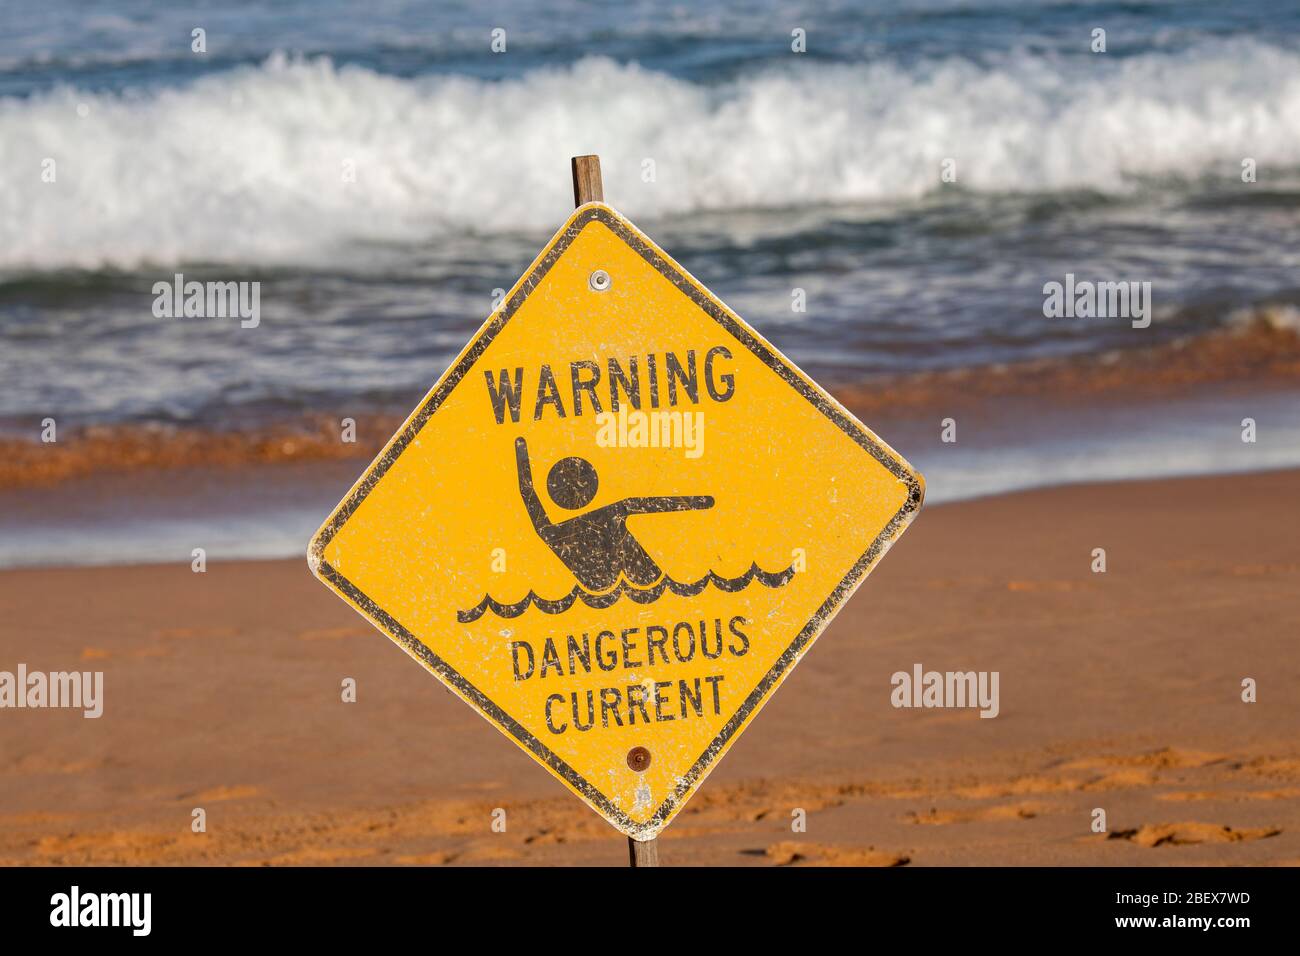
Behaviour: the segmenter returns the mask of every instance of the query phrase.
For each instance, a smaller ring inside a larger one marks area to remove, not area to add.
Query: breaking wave
[[[236,67],[178,88],[93,93],[66,86],[26,98],[0,98],[0,270],[139,267],[190,262],[284,265],[363,263],[389,246],[449,237],[552,229],[569,211],[568,157],[581,151],[601,153],[608,194],[630,215],[650,217],[701,211],[915,199],[935,190],[942,162],[954,157],[962,189],[1026,194],[1078,189],[1120,193],[1147,179],[1190,181],[1207,174],[1233,178],[1245,156],[1275,170],[1300,166],[1300,52],[1243,38],[1204,42],[1189,50],[1077,61],[1031,52],[989,64],[962,58],[770,67],[711,86],[599,57],[498,82],[461,76],[396,77],[360,67],[276,54],[260,65]],[[655,183],[642,181],[644,160],[656,162]],[[40,179],[47,160],[55,163],[56,182]]]
[[[766,572],[755,563],[744,573],[734,578],[721,577],[712,571],[695,582],[680,583],[665,575],[659,582],[648,588],[636,588],[623,579],[609,592],[594,594],[577,585],[564,597],[554,600],[543,599],[531,591],[521,600],[512,604],[501,604],[487,594],[474,608],[457,612],[458,622],[464,624],[472,623],[482,617],[489,609],[499,617],[510,619],[522,615],[531,604],[546,614],[559,614],[565,612],[579,599],[591,609],[605,609],[611,607],[625,594],[634,603],[649,604],[659,599],[667,590],[680,597],[692,597],[702,593],[710,583],[720,591],[734,593],[745,589],[753,580],[771,589],[783,587],[793,579],[795,573],[793,565],[780,572]]]

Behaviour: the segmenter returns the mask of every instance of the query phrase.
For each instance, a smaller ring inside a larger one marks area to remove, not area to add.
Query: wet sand
[[[1300,662],[1293,643],[1300,619],[1300,550],[1296,542],[1300,471],[1066,487],[927,508],[659,841],[666,865],[1300,864]],[[0,669],[103,670],[105,716],[84,720],[78,711],[0,710],[0,864],[625,864],[624,839],[310,577],[304,560],[211,563],[206,574],[192,574],[187,561],[165,566],[14,570],[0,573]],[[998,670],[1001,715],[981,720],[975,711],[893,709],[890,676],[917,663],[936,670]],[[1243,677],[1259,681],[1257,704],[1240,701]],[[1108,573],[1091,573],[1091,551],[1106,548]],[[339,700],[344,677],[358,681],[357,703]],[[1108,833],[1091,833],[1093,808],[1106,809]],[[190,832],[195,807],[206,810],[207,833]],[[807,832],[791,832],[795,808],[807,812]],[[506,832],[491,828],[496,808],[505,809]]]
[[[1080,396],[1087,396],[1090,404],[1152,402],[1225,388],[1256,394],[1277,387],[1293,392],[1300,381],[1300,333],[1296,310],[1279,306],[1247,311],[1229,328],[1181,337],[1163,345],[1002,365],[923,372],[869,380],[823,381],[843,404],[882,433],[895,422],[921,414],[931,422],[937,409],[946,414],[1002,404],[1004,417],[1024,423],[1026,415],[1006,415],[1007,403],[1028,402],[1035,408],[1051,406],[1077,407]],[[423,393],[417,390],[395,408],[348,408],[334,415],[322,411],[226,423],[220,428],[152,422],[86,425],[61,421],[54,443],[36,439],[42,430],[30,421],[0,423],[0,490],[49,486],[71,480],[100,481],[107,477],[192,468],[225,469],[269,464],[367,462],[382,448]],[[342,421],[353,415],[353,432],[343,441]]]

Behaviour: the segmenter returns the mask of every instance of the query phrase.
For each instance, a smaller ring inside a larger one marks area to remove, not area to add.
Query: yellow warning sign
[[[317,533],[308,556],[315,574],[621,831],[638,839],[651,839],[669,822],[920,508],[924,485],[919,474],[612,208],[591,202],[576,211]]]

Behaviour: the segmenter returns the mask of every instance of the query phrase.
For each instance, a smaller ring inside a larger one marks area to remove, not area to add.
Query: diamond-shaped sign
[[[655,836],[677,812],[917,512],[925,487],[919,474],[627,221],[603,203],[588,203],[576,211],[317,533],[310,546],[310,565],[321,579],[622,832],[641,840]]]

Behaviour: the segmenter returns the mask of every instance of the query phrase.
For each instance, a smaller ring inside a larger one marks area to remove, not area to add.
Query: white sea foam
[[[197,262],[286,263],[355,261],[380,245],[556,225],[569,210],[568,157],[585,151],[602,154],[607,195],[632,217],[807,203],[912,199],[936,189],[942,160],[953,157],[962,187],[986,191],[1128,190],[1141,178],[1238,177],[1242,158],[1253,157],[1263,170],[1300,167],[1300,54],[1248,39],[1167,54],[1063,60],[1026,54],[991,68],[955,58],[904,67],[891,61],[843,67],[802,62],[708,87],[601,58],[496,82],[448,76],[407,79],[277,55],[262,65],[212,75],[179,89],[98,95],[67,88],[24,99],[0,99],[0,268],[7,271]],[[57,181],[41,182],[42,161],[55,160]],[[643,182],[643,160],[655,161],[656,182]],[[343,182],[347,161],[355,163],[356,183]]]
[[[1251,331],[1263,327],[1274,331],[1300,334],[1300,308],[1287,304],[1267,304],[1267,305],[1243,308],[1232,311],[1227,317],[1227,326],[1239,331]]]

